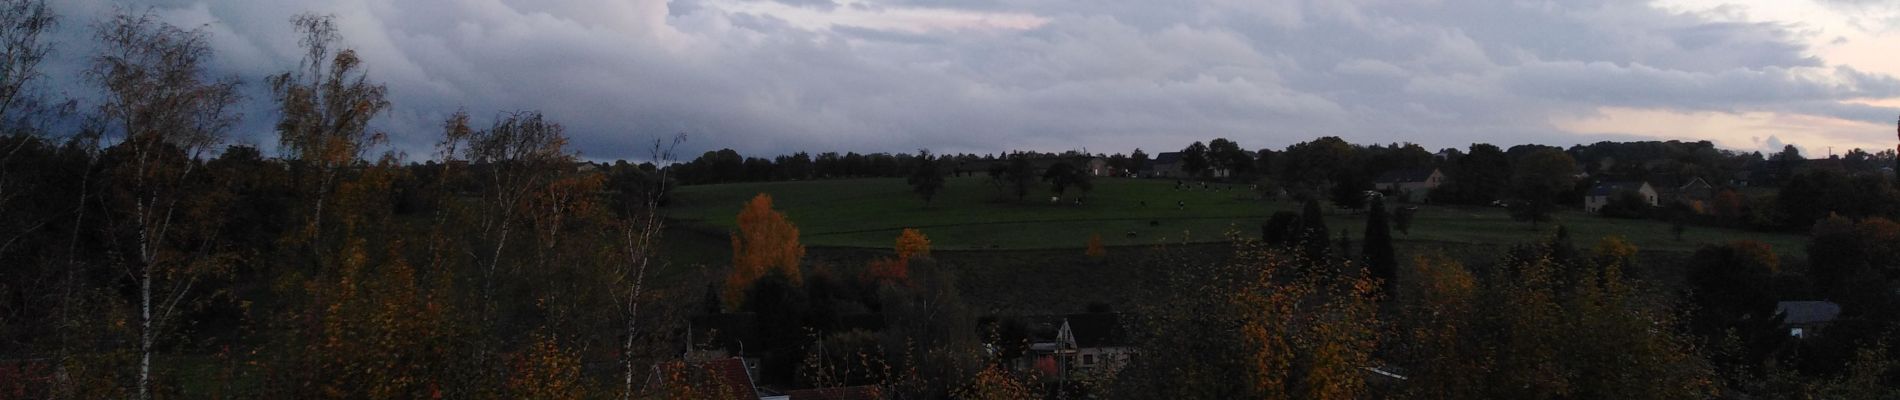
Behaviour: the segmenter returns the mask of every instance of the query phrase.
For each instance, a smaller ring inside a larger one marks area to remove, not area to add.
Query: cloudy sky
[[[245,79],[253,98],[237,141],[275,146],[263,76],[291,68],[300,56],[288,19],[303,11],[337,15],[345,41],[364,56],[371,78],[389,85],[395,110],[378,121],[398,149],[424,156],[446,114],[465,107],[484,125],[500,110],[539,109],[567,126],[575,148],[591,159],[638,158],[644,143],[679,132],[689,133],[686,154],[729,146],[749,155],[797,151],[992,152],[1012,149],[1113,151],[1178,149],[1191,141],[1226,136],[1249,148],[1278,148],[1324,134],[1356,142],[1416,142],[1433,149],[1477,142],[1566,144],[1635,139],[1710,140],[1728,149],[1755,150],[1798,144],[1810,155],[1853,147],[1892,149],[1900,106],[1900,2],[1854,0],[1670,1],[1573,0],[1363,0],[1174,2],[1145,0],[342,0],[125,1],[63,0],[50,2],[64,18],[50,86],[82,99],[95,91],[75,79],[90,50],[90,26],[116,8],[149,9],[172,24],[209,31],[221,72]]]

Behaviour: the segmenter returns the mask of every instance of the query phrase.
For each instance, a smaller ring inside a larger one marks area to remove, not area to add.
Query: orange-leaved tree
[[[1106,251],[1100,234],[1096,233],[1091,235],[1088,240],[1085,255],[1092,260],[1100,261],[1106,257]]]
[[[901,231],[899,236],[895,239],[894,249],[897,254],[896,258],[881,257],[870,261],[865,272],[865,279],[872,281],[890,281],[903,284],[909,284],[908,267],[912,259],[930,258],[930,240],[918,230],[913,228],[906,228]]]
[[[931,243],[929,239],[917,229],[911,228],[905,228],[896,239],[895,248],[899,258],[907,260],[916,257],[930,257]]]
[[[772,199],[768,194],[760,193],[747,203],[738,216],[738,231],[732,234],[733,261],[732,270],[727,279],[724,293],[726,305],[732,309],[737,309],[744,301],[744,293],[751,283],[772,269],[782,270],[795,286],[803,283],[798,266],[806,251],[800,243],[798,229],[781,213],[772,208]]]

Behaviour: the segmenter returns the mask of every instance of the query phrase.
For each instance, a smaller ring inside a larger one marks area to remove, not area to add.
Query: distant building
[[[1776,314],[1782,316],[1782,328],[1786,329],[1790,336],[1798,338],[1805,338],[1818,333],[1839,316],[1841,310],[1838,304],[1826,301],[1781,301],[1776,304]]]
[[[1107,159],[1099,157],[1088,158],[1085,164],[1088,171],[1091,176],[1108,176],[1116,174],[1109,165]]]
[[[1597,212],[1618,194],[1627,191],[1633,191],[1643,196],[1646,204],[1653,207],[1659,205],[1659,194],[1648,182],[1603,182],[1592,188],[1586,195],[1584,202],[1584,211],[1589,212]]]
[[[1183,168],[1182,157],[1182,153],[1178,152],[1165,152],[1156,154],[1154,158],[1148,163],[1148,171],[1146,175],[1150,177],[1175,178],[1188,177]]]
[[[1387,171],[1374,180],[1375,189],[1388,194],[1404,202],[1423,202],[1428,200],[1430,192],[1440,186],[1445,181],[1445,177],[1438,168],[1413,168]]]
[[[1101,369],[1117,369],[1127,364],[1137,351],[1127,343],[1126,335],[1120,324],[1119,313],[1085,313],[1053,316],[1029,317],[1030,333],[1028,352],[1017,363],[1017,369],[1032,369],[1051,376],[1059,376],[1077,373],[1086,373]]]
[[[1686,183],[1669,191],[1666,201],[1681,204],[1701,213],[1707,213],[1709,203],[1713,200],[1716,192],[1715,187],[1699,177],[1695,177]]]

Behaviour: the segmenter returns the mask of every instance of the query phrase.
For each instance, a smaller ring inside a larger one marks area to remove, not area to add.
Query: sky
[[[1249,149],[1276,148],[1330,134],[1357,143],[1413,142],[1434,150],[1473,143],[1566,145],[1611,140],[1709,140],[1726,149],[1772,152],[1793,143],[1810,156],[1854,148],[1893,149],[1900,92],[1900,2],[1855,0],[1668,1],[1582,0],[1317,0],[1313,1],[991,0],[295,0],[159,1],[58,0],[49,3],[62,17],[46,87],[82,101],[98,94],[78,74],[94,52],[93,25],[118,10],[150,11],[168,23],[209,33],[216,72],[246,82],[245,120],[230,140],[273,149],[275,112],[262,78],[294,67],[301,56],[289,19],[302,12],[335,15],[346,45],[363,56],[370,80],[386,83],[394,107],[374,124],[390,134],[392,149],[426,159],[447,115],[463,108],[483,127],[504,111],[538,110],[566,127],[573,148],[589,159],[642,159],[653,141],[685,132],[682,155],[728,147],[753,156],[809,151],[996,153],[1010,150],[1116,152],[1177,150],[1192,141],[1226,137]]]

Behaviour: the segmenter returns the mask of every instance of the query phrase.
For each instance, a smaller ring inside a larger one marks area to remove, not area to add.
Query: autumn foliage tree
[[[221,215],[198,183],[203,174],[196,172],[205,153],[222,141],[227,130],[237,122],[238,115],[227,108],[238,102],[237,80],[213,78],[208,73],[212,52],[203,30],[186,31],[160,21],[153,14],[118,15],[98,27],[97,38],[103,43],[86,76],[104,90],[98,114],[118,135],[120,142],[107,152],[108,175],[114,189],[106,199],[116,215],[111,219],[124,244],[117,249],[136,290],[138,363],[136,388],[139,399],[151,398],[153,385],[153,359],[163,333],[167,331],[202,275],[225,269],[228,265],[213,242]]]
[[[908,259],[924,257],[929,257],[931,250],[931,240],[920,231],[914,228],[905,228],[900,233],[894,246],[899,258]]]
[[[893,282],[903,284],[909,284],[909,268],[913,260],[930,258],[930,240],[918,230],[913,228],[905,228],[896,239],[894,249],[897,254],[895,258],[883,257],[874,259],[868,264],[865,272],[868,279],[877,282]]]
[[[1084,254],[1092,260],[1100,261],[1106,257],[1106,250],[1103,244],[1100,233],[1090,235]]]
[[[299,183],[312,195],[307,199],[310,208],[302,236],[320,246],[326,205],[345,168],[366,158],[375,147],[387,141],[386,133],[370,129],[369,122],[390,107],[385,86],[367,81],[361,58],[350,48],[337,48],[341,39],[333,17],[301,13],[291,20],[305,54],[297,68],[265,78],[282,115],[276,126],[282,153],[299,167]]]
[[[728,308],[737,309],[744,303],[744,294],[754,281],[765,275],[768,270],[781,271],[795,286],[802,283],[799,266],[806,251],[799,241],[799,230],[780,212],[773,209],[771,195],[760,193],[748,202],[737,217],[738,230],[731,235],[733,254],[732,270],[727,277],[723,294]]]

